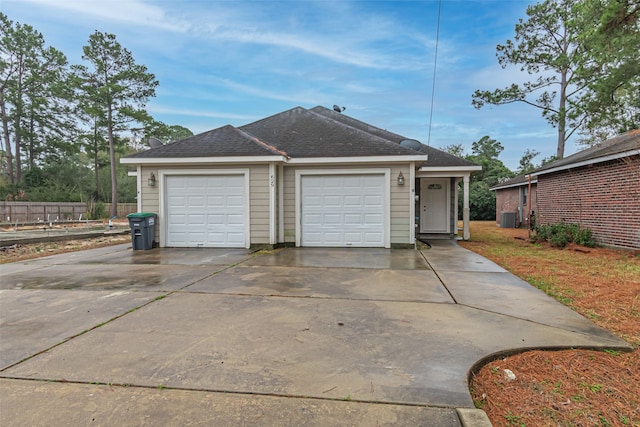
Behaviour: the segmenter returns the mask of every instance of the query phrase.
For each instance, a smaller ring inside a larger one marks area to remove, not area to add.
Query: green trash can
[[[140,212],[138,213],[132,213],[126,216],[128,217],[131,231],[132,245],[133,250],[149,250],[153,248],[155,235],[156,213],[150,213]]]

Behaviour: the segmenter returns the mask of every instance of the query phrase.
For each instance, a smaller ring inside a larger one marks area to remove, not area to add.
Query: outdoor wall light
[[[397,178],[397,184],[401,186],[404,185],[405,179],[404,181],[404,177],[402,173],[403,172],[400,172]]]
[[[148,186],[150,187],[154,187],[156,183],[156,178],[154,174],[152,172],[148,180]]]

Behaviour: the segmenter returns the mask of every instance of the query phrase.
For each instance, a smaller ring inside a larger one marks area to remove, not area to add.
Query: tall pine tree
[[[117,133],[130,129],[130,124],[149,122],[150,118],[144,109],[146,103],[148,99],[155,96],[155,89],[158,83],[154,75],[148,72],[146,67],[136,63],[130,51],[120,45],[115,35],[97,31],[89,37],[89,42],[83,49],[83,60],[90,62],[90,68],[82,65],[74,67],[81,83],[79,89],[86,91],[82,101],[90,103],[90,108],[100,108],[105,125],[109,147],[109,154],[111,177],[111,215],[116,217],[118,195],[116,165],[116,157]]]

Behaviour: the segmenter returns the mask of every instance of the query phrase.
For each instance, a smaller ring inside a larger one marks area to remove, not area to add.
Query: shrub
[[[94,202],[92,201],[88,203],[87,209],[90,219],[96,220],[106,218],[107,214],[106,211],[106,207],[102,201]]]
[[[593,237],[591,229],[579,229],[574,240],[577,244],[588,247],[595,247],[596,243]]]
[[[566,247],[569,243],[574,242],[579,245],[589,247],[595,247],[596,244],[593,238],[591,229],[585,229],[576,224],[556,223],[556,224],[536,226],[534,235],[530,238],[534,242],[547,242],[552,246],[561,248]]]

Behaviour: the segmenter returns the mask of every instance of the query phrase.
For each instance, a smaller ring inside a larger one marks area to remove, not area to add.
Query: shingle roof
[[[309,110],[311,111],[333,119],[347,125],[364,131],[396,143],[399,143],[407,138],[401,135],[396,134],[353,118],[349,116],[321,106],[317,106]]]
[[[423,163],[422,167],[463,167],[478,166],[478,165],[465,159],[460,158],[438,149],[422,144],[420,151],[428,155],[428,160]]]
[[[508,188],[515,187],[523,186],[524,185],[528,185],[529,181],[528,179],[528,175],[520,175],[513,178],[500,183],[495,186],[490,188],[491,191]],[[537,183],[537,179],[532,177],[531,183]]]
[[[418,151],[400,144],[406,137],[371,125],[340,113],[319,106],[308,110],[301,107],[294,108],[237,128],[228,125],[159,147],[133,154],[128,158],[170,158],[284,156],[290,158],[326,158],[386,156],[416,156],[427,153],[429,159],[421,166],[432,167],[461,167],[476,166],[472,162],[459,158],[437,149],[422,144]]]
[[[208,131],[159,147],[140,152],[127,157],[142,158],[162,158],[173,157],[177,158],[198,157],[254,156],[272,156],[281,154],[255,138],[230,125]]]
[[[337,157],[394,156],[403,155],[419,155],[420,153],[374,134],[346,124],[333,118],[299,107],[292,109],[240,127],[244,131],[279,148],[292,158]]]
[[[316,106],[309,111],[311,111],[333,119],[347,125],[364,131],[370,133],[398,144],[407,138],[401,135],[382,129],[340,113],[334,111],[321,106]],[[420,152],[428,155],[428,160],[423,163],[422,167],[453,167],[457,166],[464,167],[477,165],[467,160],[452,155],[443,151],[421,143]]]
[[[578,164],[587,163],[595,163],[603,161],[612,156],[621,155],[635,150],[640,155],[640,129],[627,132],[585,149],[565,158],[551,162],[531,172],[532,175],[538,175],[548,173],[552,170],[561,169],[568,169]]]

